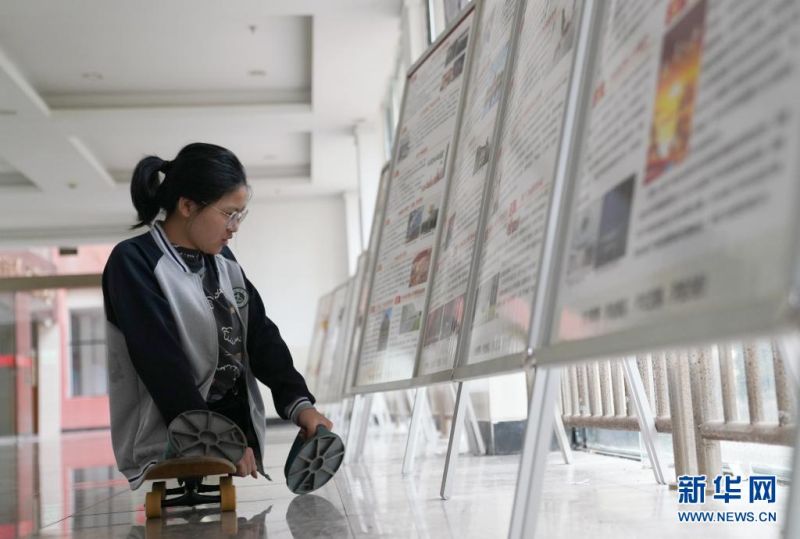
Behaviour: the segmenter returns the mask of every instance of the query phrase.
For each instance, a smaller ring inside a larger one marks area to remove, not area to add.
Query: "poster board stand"
[[[533,309],[528,358],[532,359],[534,350],[542,344],[549,328],[546,318],[554,301],[554,292],[544,285],[550,282],[557,263],[555,249],[559,231],[565,226],[564,208],[569,197],[567,178],[572,178],[576,168],[575,157],[580,139],[589,89],[585,83],[593,67],[600,31],[598,21],[601,8],[600,1],[586,0],[583,9],[571,81],[564,114],[564,124],[545,241],[537,292]],[[561,386],[562,367],[535,366],[522,452],[509,533],[510,538],[530,537],[535,533],[537,512],[540,505],[545,466],[557,411],[556,402]]]
[[[459,452],[455,448],[454,440],[458,440],[460,445],[461,433],[456,439],[454,432],[457,422],[463,422],[465,416],[468,423],[469,431],[467,439],[470,451],[474,456],[486,455],[486,449],[472,403],[468,396],[462,399],[457,392],[461,390],[462,384],[450,385],[450,390],[455,404],[452,418],[445,469],[445,476],[447,475],[448,463],[456,458],[452,455]],[[420,430],[425,426],[424,422],[430,420],[431,415],[427,400],[427,386],[423,386],[416,389],[411,420],[403,462],[402,475],[408,475],[413,473]],[[463,431],[462,426],[458,425],[459,434]]]
[[[572,121],[568,122],[570,143],[560,157],[560,168],[567,174],[559,174],[561,194],[555,211],[543,268],[546,273],[547,293],[538,298],[534,310],[539,321],[531,335],[531,350],[536,352],[535,375],[509,535],[513,539],[533,536],[537,527],[542,497],[542,488],[553,420],[563,367],[567,364],[615,354],[625,357],[623,364],[645,441],[652,458],[655,453],[653,445],[654,429],[644,418],[651,417],[635,360],[629,353],[641,350],[691,344],[738,335],[772,335],[781,330],[797,331],[797,242],[794,224],[791,229],[774,228],[783,235],[775,240],[777,246],[788,240],[792,242],[790,253],[775,264],[763,266],[771,270],[750,278],[763,287],[754,285],[749,303],[736,309],[736,302],[747,295],[725,297],[723,302],[716,296],[704,303],[681,310],[677,308],[662,318],[628,318],[638,325],[612,324],[598,329],[587,322],[589,312],[582,310],[574,294],[562,303],[560,287],[567,274],[559,274],[561,261],[566,264],[566,249],[560,251],[558,242],[566,239],[568,214],[577,215],[566,207],[565,202],[573,199],[571,191],[579,180],[566,184],[562,178],[578,178],[577,136],[590,126],[584,125],[587,114],[588,92],[594,89],[592,76],[596,53],[608,44],[600,42],[602,5],[591,0],[587,4],[589,14],[583,22],[579,50],[582,75],[571,90]],[[800,534],[800,430],[796,428],[791,487],[787,506],[784,534],[789,538]],[[796,336],[783,336],[779,340],[795,393],[800,392],[800,380],[797,375],[800,350]],[[737,229],[728,230],[722,226],[699,240],[698,245],[706,248],[726,233],[734,234]],[[702,276],[710,281],[723,276],[739,286],[728,286],[732,293],[741,293],[737,277],[710,272]],[[771,194],[775,200],[796,204],[796,191],[789,200],[779,183]],[[645,274],[640,265],[630,268],[618,263],[616,271],[625,276]],[[792,276],[780,281],[784,289],[774,288],[765,293],[764,282],[778,283],[782,272]],[[765,92],[762,103],[779,102],[783,95],[771,96]],[[663,482],[663,472],[654,464],[654,473],[659,483]],[[577,191],[576,200],[592,200],[584,191]],[[736,117],[746,127],[747,118]],[[751,110],[760,109],[745,101]],[[571,320],[569,313],[580,313]],[[575,325],[562,332],[570,323]],[[604,284],[597,280],[592,285]]]
[[[800,428],[796,428],[790,484],[789,498],[785,511],[786,517],[784,537],[797,537],[800,533]],[[800,409],[800,383],[800,335],[796,332],[781,335],[778,340],[785,363],[786,368],[795,390],[795,397],[796,409]]]
[[[409,377],[391,380],[395,373],[389,376],[390,380],[382,380],[380,376],[370,376],[366,383],[359,383],[360,375],[359,369],[363,366],[366,347],[365,340],[370,326],[371,314],[370,307],[374,301],[373,296],[380,298],[374,290],[377,280],[376,275],[382,262],[381,244],[385,243],[382,238],[386,233],[386,225],[389,221],[389,214],[393,217],[398,208],[390,207],[390,200],[392,200],[392,191],[396,190],[401,196],[404,189],[408,189],[408,185],[397,185],[399,178],[395,177],[399,162],[404,157],[401,153],[403,145],[401,135],[406,128],[406,116],[408,109],[421,106],[419,102],[409,104],[410,85],[416,80],[418,84],[423,85],[425,81],[424,77],[416,79],[420,67],[425,65],[434,53],[438,53],[446,65],[451,65],[452,74],[442,79],[440,92],[460,76],[460,85],[457,100],[457,111],[462,110],[465,97],[465,88],[469,79],[472,68],[472,57],[474,53],[475,43],[474,38],[483,3],[478,1],[464,9],[462,12],[420,59],[408,71],[409,82],[404,93],[398,130],[398,138],[390,168],[389,180],[384,211],[385,215],[381,222],[380,231],[372,256],[376,259],[369,277],[367,307],[367,314],[364,321],[359,344],[358,367],[351,392],[357,395],[354,408],[351,431],[354,440],[357,444],[353,453],[360,454],[363,447],[363,442],[358,442],[365,439],[366,424],[368,420],[364,416],[369,414],[369,400],[357,398],[359,394],[379,394],[385,391],[411,388],[415,385],[411,380],[414,364],[408,372]],[[417,389],[407,443],[403,469],[404,473],[410,473],[413,467],[417,439],[421,421],[430,421],[428,417],[423,417],[423,411],[427,407],[427,390]],[[438,207],[437,211],[440,216],[443,212],[443,204],[446,199],[451,174],[453,158],[452,141],[457,138],[460,125],[460,116],[457,112],[452,118],[453,124],[453,130],[450,135],[451,138],[444,153],[444,168],[442,172],[444,177],[439,177],[443,188],[440,200],[436,201]],[[422,329],[425,323],[427,292],[427,288],[422,297],[423,302],[419,314],[420,319],[417,342],[421,339]],[[391,351],[394,346],[402,346],[402,342],[389,342],[389,330],[391,325],[386,324],[386,340],[381,349],[380,338],[377,350],[384,350],[384,354],[388,353],[386,347]],[[435,260],[437,247],[443,226],[435,226],[432,249],[429,249],[430,257]],[[369,360],[373,362],[372,369],[381,368],[386,372],[386,366],[379,361],[380,353],[375,353],[374,357]],[[398,311],[400,306],[396,304],[407,290],[403,289],[396,292],[394,310]],[[404,172],[408,177],[409,182],[418,180],[411,172]],[[421,154],[425,154],[429,149],[427,146],[428,139],[419,139],[426,143]],[[407,231],[406,236],[406,243],[412,241],[411,245],[415,245],[414,235],[410,240]],[[413,270],[409,285],[409,291],[415,282]],[[434,138],[434,151],[441,142]],[[411,216],[409,216],[409,230],[413,229]],[[448,41],[454,41],[447,49],[443,48]],[[461,31],[460,27],[468,28],[459,36],[457,32]],[[413,121],[417,111],[409,114]],[[403,305],[403,316],[405,319],[406,306]],[[427,127],[419,132],[429,131],[431,127]],[[420,141],[412,140],[413,144],[420,144]],[[447,53],[448,58],[444,60],[443,55]],[[458,72],[453,71],[460,64]],[[404,143],[407,147],[410,143],[408,140]],[[438,85],[440,81],[436,80],[432,81]],[[408,152],[410,148],[406,147],[404,151]],[[416,233],[422,238],[422,232]],[[415,193],[414,198],[420,195]],[[446,378],[450,377],[448,371]],[[413,301],[408,303],[413,306]],[[401,325],[400,332],[404,329]],[[427,278],[420,282],[426,282]],[[391,322],[393,326],[397,322]],[[417,97],[417,102],[421,99]],[[429,184],[434,185],[434,181]],[[383,359],[384,364],[387,359]],[[454,36],[458,36],[456,40]],[[396,263],[396,259],[392,262]]]
[[[625,378],[630,390],[630,395],[635,407],[641,435],[657,484],[666,485],[665,477],[656,446],[656,439],[657,433],[655,425],[655,417],[651,409],[644,386],[642,378],[637,366],[635,356],[629,356],[622,360]]]
[[[427,403],[427,387],[423,386],[416,389],[414,399],[413,406],[402,467],[402,475],[406,476],[413,472],[417,444],[420,430],[422,429],[422,422],[428,418],[423,417],[424,412],[429,410]]]

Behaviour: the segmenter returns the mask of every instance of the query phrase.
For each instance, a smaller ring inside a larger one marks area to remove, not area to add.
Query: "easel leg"
[[[800,427],[796,427],[789,497],[785,512],[786,515],[784,537],[800,537]],[[787,374],[791,377],[797,401],[800,405],[800,338],[794,333],[780,338],[779,342]],[[796,411],[800,406],[795,406]]]
[[[441,498],[445,500],[449,499],[453,490],[454,474],[458,459],[461,439],[463,431],[465,410],[464,383],[459,381],[458,385],[449,441],[440,493]]]
[[[560,411],[558,406],[556,405],[554,413],[554,432],[562,454],[565,464],[571,464],[573,459],[572,451]],[[526,377],[529,406],[532,400],[535,377],[534,370],[526,370]]]
[[[373,395],[369,394],[367,395],[357,395],[354,404],[354,410],[348,435],[348,445],[350,450],[346,451],[345,460],[346,463],[355,462],[362,459],[367,429],[370,421]]]
[[[573,456],[571,446],[566,432],[561,413],[557,405],[554,411],[554,430],[565,464],[571,464],[573,460]]]
[[[355,398],[347,397],[342,401],[342,411],[341,422],[336,426],[338,431],[345,434],[345,439],[349,436],[350,426],[352,422],[353,404]]]
[[[636,411],[642,437],[653,471],[657,484],[666,484],[660,461],[655,444],[657,432],[655,426],[655,421],[645,390],[635,357],[631,356],[622,360],[626,379],[630,388],[630,392]]]
[[[551,368],[539,367],[535,370],[522,453],[509,534],[510,539],[519,539],[533,536],[537,526],[546,463],[553,431],[553,421],[557,396],[560,385],[561,368]]]
[[[467,437],[471,453],[476,456],[484,455],[486,452],[485,445],[476,417],[469,392],[467,390],[464,400],[465,406],[464,410],[466,414],[465,420],[467,421],[470,428],[470,431]],[[457,384],[455,385],[450,385],[450,388],[454,403],[457,401]]]
[[[427,387],[421,387],[416,389],[406,446],[403,462],[402,471],[402,475],[407,475],[413,472],[414,463],[419,433],[421,426],[423,410],[427,408],[423,405],[423,401],[427,398]]]
[[[357,431],[363,407],[364,395],[357,394],[353,398],[352,410],[346,433],[346,446],[348,449],[345,455],[345,465],[355,461],[355,451],[349,449],[351,448],[355,448],[357,443],[358,435]]]
[[[425,395],[421,402],[421,416],[420,414],[421,431],[424,436],[428,447],[434,447],[439,438],[438,430],[434,419],[433,410],[431,404],[431,391],[426,391]]]

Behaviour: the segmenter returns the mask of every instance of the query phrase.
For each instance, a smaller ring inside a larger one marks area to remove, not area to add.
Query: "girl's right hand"
[[[257,469],[255,457],[252,448],[247,447],[245,453],[238,463],[236,463],[236,475],[240,477],[252,476],[253,478],[257,478]]]

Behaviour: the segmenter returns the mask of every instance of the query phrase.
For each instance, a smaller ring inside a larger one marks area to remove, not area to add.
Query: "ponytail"
[[[145,157],[136,165],[131,182],[131,198],[139,219],[132,229],[151,224],[163,208],[169,215],[176,207],[181,196],[202,205],[212,203],[243,185],[247,185],[244,168],[236,156],[225,148],[216,145],[204,143],[193,143],[183,147],[173,161],[166,161],[156,156]],[[164,174],[164,181],[159,181],[159,172]]]
[[[133,229],[150,224],[158,215],[161,208],[158,195],[161,183],[159,179],[159,172],[166,172],[170,163],[155,156],[148,156],[141,160],[136,166],[132,177],[130,190],[133,204],[138,216],[139,222],[131,227]]]

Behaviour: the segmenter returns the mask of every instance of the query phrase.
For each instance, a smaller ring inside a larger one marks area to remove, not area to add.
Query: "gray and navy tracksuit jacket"
[[[215,374],[219,349],[217,323],[207,301],[200,275],[192,272],[168,240],[159,223],[155,223],[149,232],[122,242],[113,249],[105,268],[102,281],[107,322],[107,342],[112,444],[119,469],[128,479],[133,490],[140,486],[148,468],[164,458],[167,440],[166,426],[179,414],[188,410],[207,409],[206,399]],[[300,410],[310,407],[314,401],[303,378],[294,367],[291,355],[276,326],[267,316],[260,295],[246,277],[229,249],[225,247],[219,255],[211,257],[224,295],[238,310],[245,344],[243,361],[251,419],[259,445],[257,455],[263,455],[266,423],[264,406],[257,384],[258,379],[270,388],[276,409],[283,418],[295,420]]]

